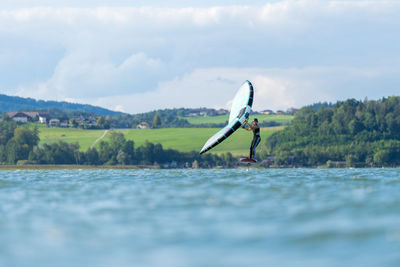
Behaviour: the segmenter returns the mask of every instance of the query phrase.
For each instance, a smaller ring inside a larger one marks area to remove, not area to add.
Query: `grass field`
[[[123,133],[128,140],[134,140],[135,144],[139,146],[145,143],[146,140],[153,143],[158,143],[162,144],[164,148],[169,148],[181,151],[200,151],[206,141],[214,134],[219,131],[219,129],[213,128],[167,128],[163,129],[141,130],[136,129],[124,130],[117,130]],[[221,153],[230,152],[235,155],[247,155],[252,138],[253,133],[240,129],[234,134],[212,150],[213,153]],[[269,127],[267,128],[261,128],[261,134],[262,140],[259,146],[258,151],[265,149],[264,140],[271,134],[283,128],[284,127]]]
[[[165,128],[163,129],[157,129],[141,130],[137,129],[115,130],[124,134],[126,139],[134,141],[136,147],[143,145],[147,141],[154,143],[161,143],[165,149],[175,149],[181,151],[200,151],[202,147],[209,137],[216,133],[219,129],[213,128]],[[60,140],[67,142],[79,142],[82,151],[86,151],[89,146],[99,137],[103,134],[104,130],[91,130],[60,128],[55,128],[39,127],[39,136],[42,144],[56,142]],[[232,136],[216,147],[210,152],[217,153],[221,153],[230,152],[235,155],[247,155],[252,137],[253,133],[240,129],[232,135]],[[261,134],[262,140],[257,151],[261,151],[265,149],[265,138],[284,127],[269,127],[261,129]],[[109,138],[109,133],[103,140],[107,141]]]
[[[72,128],[57,128],[39,127],[39,132],[40,144],[46,144],[61,141],[68,142],[66,143],[78,142],[82,151],[86,151],[95,140],[101,136],[104,132],[104,130],[88,130]]]
[[[229,115],[221,115],[217,116],[208,116],[186,117],[181,117],[179,118],[186,119],[189,123],[194,124],[199,124],[216,123],[214,124],[224,123],[229,119]],[[260,123],[274,121],[283,124],[289,124],[293,118],[295,116],[289,115],[278,115],[274,114],[268,115],[260,114],[262,115],[253,115],[249,117],[251,121],[254,117],[258,119]]]

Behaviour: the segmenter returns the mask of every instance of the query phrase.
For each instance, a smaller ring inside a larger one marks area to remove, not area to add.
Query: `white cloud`
[[[114,106],[118,104],[127,112],[143,112],[157,109],[177,107],[200,107],[229,108],[229,103],[242,83],[247,79],[251,81],[255,88],[255,98],[253,108],[255,110],[271,109],[276,110],[281,109],[285,110],[292,107],[299,107],[321,101],[333,101],[349,98],[363,99],[366,95],[376,98],[391,94],[394,88],[380,82],[399,75],[399,71],[390,73],[386,69],[378,70],[329,67],[322,68],[310,67],[311,68],[291,69],[223,68],[197,69],[191,73],[160,84],[157,90],[138,94],[122,95],[97,99],[93,104],[104,106]],[[350,89],[353,87],[358,89]],[[379,86],[380,90],[376,90]]]
[[[20,87],[18,93],[22,95],[28,95],[34,93],[36,97],[45,98],[50,95],[59,99],[71,97],[77,98],[100,97],[115,95],[128,92],[140,92],[146,90],[141,86],[146,83],[152,87],[156,87],[157,83],[151,82],[153,78],[158,76],[163,70],[163,68],[161,60],[149,58],[143,53],[130,55],[119,65],[113,64],[110,60],[88,54],[72,53],[66,56],[58,63],[52,76],[48,81],[38,84],[37,90],[33,92],[31,87]]]
[[[397,45],[400,41],[398,33],[400,1],[343,1],[290,0],[269,2],[262,6],[238,5],[200,8],[112,7],[33,7],[0,10],[0,71],[6,79],[0,80],[0,87],[19,95],[47,99],[73,99],[131,112],[136,112],[168,107],[195,106],[225,106],[236,88],[246,79],[252,80],[258,89],[256,109],[269,108],[285,108],[320,101],[340,99],[346,96],[367,95],[371,97],[378,95],[371,86],[379,86],[382,93],[396,94],[400,80],[397,71],[400,60]],[[215,95],[210,102],[210,94]]]

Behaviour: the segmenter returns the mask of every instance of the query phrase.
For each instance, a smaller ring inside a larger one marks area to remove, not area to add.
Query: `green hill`
[[[14,96],[8,96],[0,93],[0,113],[23,110],[25,111],[42,110],[56,109],[66,111],[78,111],[92,113],[98,115],[104,116],[108,115],[112,116],[114,115],[121,114],[121,112],[117,112],[107,109],[101,107],[84,104],[71,103],[67,102],[37,100],[30,98],[26,98]]]

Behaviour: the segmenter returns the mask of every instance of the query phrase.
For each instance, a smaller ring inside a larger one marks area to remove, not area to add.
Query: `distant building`
[[[52,118],[51,120],[50,118],[48,125],[51,127],[58,127],[60,124],[60,120],[56,118]]]
[[[220,109],[216,111],[217,115],[224,115],[229,113],[229,111],[224,109]]]
[[[261,113],[267,115],[273,114],[275,113],[271,110],[264,110],[262,111],[261,112]]]
[[[30,112],[22,111],[18,111],[16,112],[7,112],[7,114],[10,118],[16,122],[21,123],[25,123],[34,121],[38,120],[41,123],[46,123],[47,117],[48,117],[48,113],[46,112]]]
[[[279,109],[276,113],[276,114],[281,115],[285,113],[284,111],[280,110]]]
[[[92,116],[90,116],[87,120],[87,125],[90,126],[94,127],[97,126],[97,118]]]
[[[190,113],[186,116],[191,117],[195,117],[200,116],[205,114],[203,113],[199,113],[201,112],[197,113]]]
[[[69,120],[67,119],[61,119],[63,120],[59,120],[59,126],[65,128],[69,127]]]
[[[97,118],[92,116],[88,117],[85,117],[81,115],[82,116],[76,117],[74,119],[77,125],[82,126],[86,126],[93,127],[97,126]]]
[[[146,122],[140,122],[142,123],[138,124],[136,128],[139,129],[149,129],[150,127],[150,125]]]
[[[43,116],[39,116],[39,123],[46,124],[47,122],[47,117]]]
[[[49,113],[47,112],[38,112],[38,116],[37,114],[39,122],[40,123],[45,124],[49,121],[50,117]]]
[[[27,123],[28,121],[32,121],[33,118],[26,114],[27,113],[21,112],[8,112],[7,115],[14,121],[20,123]]]

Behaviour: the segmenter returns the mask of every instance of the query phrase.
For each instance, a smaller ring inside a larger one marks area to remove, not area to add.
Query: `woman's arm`
[[[253,130],[253,126],[251,125],[246,121],[245,123],[248,125],[248,128],[244,128],[248,131],[252,131]]]

